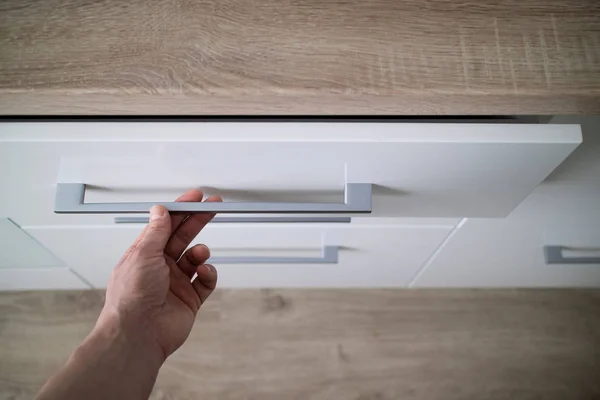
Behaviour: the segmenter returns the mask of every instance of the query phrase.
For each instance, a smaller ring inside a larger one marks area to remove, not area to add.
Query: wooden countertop
[[[0,113],[5,114],[417,114],[531,114],[600,113],[600,2],[593,0],[495,0],[467,1],[439,0],[169,0],[165,1],[7,0],[0,3]]]

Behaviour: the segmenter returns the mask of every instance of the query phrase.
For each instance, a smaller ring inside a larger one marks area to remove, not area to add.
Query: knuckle
[[[185,231],[181,233],[181,241],[184,243],[188,243],[194,239],[196,235],[195,233],[191,232],[185,232]]]
[[[168,229],[166,226],[159,221],[151,221],[148,226],[149,230],[154,231],[163,231]]]

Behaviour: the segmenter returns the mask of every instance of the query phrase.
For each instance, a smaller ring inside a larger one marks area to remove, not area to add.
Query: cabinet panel
[[[380,226],[324,227],[295,226],[290,227],[238,227],[209,225],[193,242],[209,245],[213,257],[242,257],[255,256],[278,257],[318,257],[323,246],[328,245],[339,247],[338,262],[333,264],[219,264],[215,263],[219,273],[219,287],[404,287],[411,279],[450,232],[452,227],[430,227],[422,228],[387,225]],[[114,265],[140,232],[141,227],[99,227],[27,227],[28,232],[62,258],[68,265],[97,287],[104,287]]]
[[[584,143],[519,206],[505,219],[470,219],[457,230],[428,266],[412,284],[418,287],[600,287],[600,264],[546,264],[543,252],[544,245],[557,245],[573,247],[579,257],[600,249],[600,150],[600,117],[572,117],[565,120],[581,123],[584,135]]]
[[[75,275],[72,271],[67,268],[29,268],[27,269],[0,269],[0,291],[35,290],[63,290],[86,289],[90,288],[87,284]]]
[[[316,123],[4,123],[0,125],[0,165],[7,173],[0,176],[0,183],[6,190],[0,201],[0,213],[22,225],[65,225],[112,224],[112,215],[54,215],[53,210],[57,182],[88,183],[87,201],[110,202],[148,201],[153,202],[170,201],[187,188],[201,186],[210,194],[220,194],[228,201],[246,201],[341,202],[345,183],[373,183],[373,211],[371,217],[420,218],[505,217],[581,142],[578,125],[464,124]]]
[[[7,218],[0,218],[0,269],[38,268],[43,267],[49,268],[63,266],[62,261],[57,258],[11,220]]]

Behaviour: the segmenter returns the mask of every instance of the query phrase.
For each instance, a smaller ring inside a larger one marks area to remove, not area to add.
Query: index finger
[[[198,189],[191,189],[186,192],[177,198],[174,202],[198,202],[202,201],[203,197],[203,192]],[[176,232],[179,227],[190,215],[185,213],[174,213],[170,215],[171,221],[171,231],[172,235]],[[139,244],[145,235],[148,228],[147,224],[142,231],[138,236],[134,242],[126,252],[119,263],[127,257]],[[177,258],[174,259],[177,261]]]
[[[181,223],[175,231],[173,231],[170,239],[165,247],[165,253],[176,261],[180,258],[183,252],[202,229],[215,215],[214,213],[197,213],[191,215]],[[223,200],[218,196],[211,196],[206,199],[205,202],[219,202]]]
[[[203,198],[203,192],[198,189],[191,189],[186,192],[177,198],[174,202],[201,202]],[[172,213],[171,216],[171,231],[172,233],[176,232],[177,228],[188,218],[190,214],[182,213]]]

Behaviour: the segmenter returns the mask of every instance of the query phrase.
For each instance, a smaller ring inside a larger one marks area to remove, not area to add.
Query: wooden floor
[[[600,114],[600,2],[596,0],[248,0],[103,0],[5,0],[0,3],[0,114],[345,114],[564,114],[577,113]]]
[[[241,290],[217,292],[202,311],[189,341],[163,366],[152,399],[341,399],[364,400],[413,399],[542,399],[559,400],[600,398],[600,291],[572,290]],[[0,399],[29,399],[50,373],[62,363],[70,352],[92,327],[102,302],[102,292],[34,292],[0,294]]]

